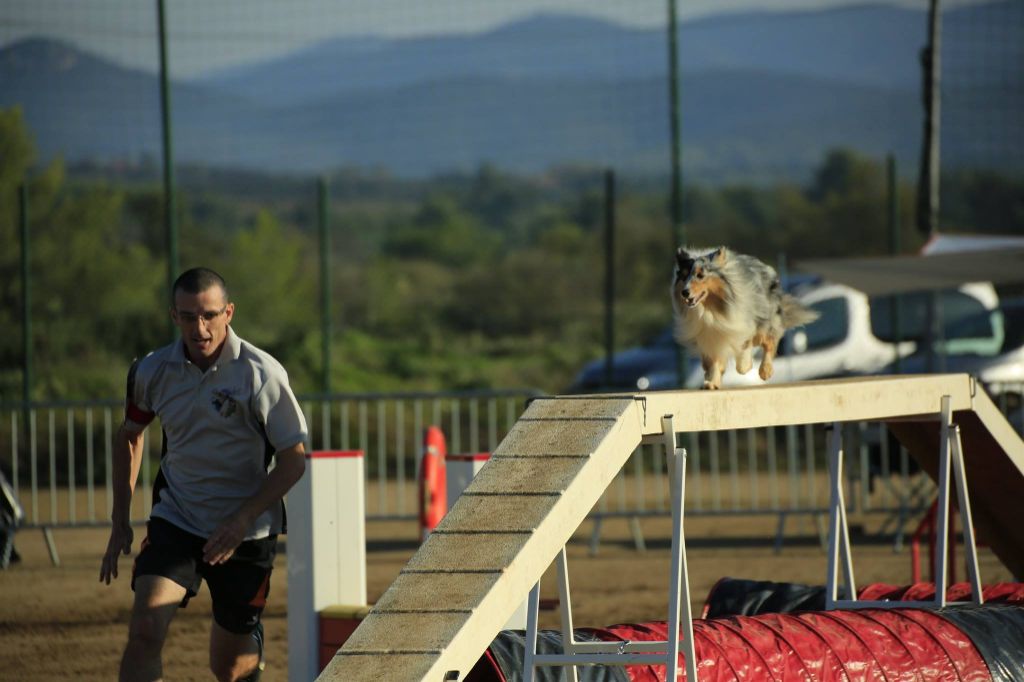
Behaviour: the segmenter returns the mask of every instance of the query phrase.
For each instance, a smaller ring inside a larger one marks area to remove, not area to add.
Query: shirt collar
[[[227,330],[227,334],[220,354],[214,364],[219,365],[226,364],[239,358],[241,349],[241,340],[233,331],[229,324]]]

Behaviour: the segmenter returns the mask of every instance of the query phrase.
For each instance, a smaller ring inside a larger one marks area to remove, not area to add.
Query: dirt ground
[[[52,566],[41,531],[20,531],[16,545],[24,560],[0,575],[0,679],[24,681],[69,679],[82,680],[114,680],[126,634],[131,600],[128,576],[131,557],[123,557],[121,578],[109,587],[98,582],[99,563],[108,533],[104,528],[54,531],[61,564]],[[641,521],[646,550],[638,552],[626,521],[606,520],[601,532],[602,542],[595,556],[590,553],[591,522],[584,523],[568,547],[574,621],[577,626],[599,626],[666,618],[670,528],[667,518],[651,518]],[[813,583],[825,582],[826,556],[819,543],[815,524],[806,518],[790,520],[790,535],[781,553],[773,554],[775,518],[697,517],[686,521],[692,599],[698,610],[711,586],[722,576]],[[207,650],[210,616],[209,595],[205,590],[175,617],[164,653],[165,680],[209,680]],[[368,526],[368,594],[371,602],[380,596],[415,550],[418,530],[413,522],[370,522]],[[285,552],[279,555],[265,619],[267,668],[262,680],[280,682],[287,680],[287,586]],[[854,542],[854,563],[858,585],[877,581],[903,584],[910,580],[909,551],[895,552],[890,540]],[[1011,580],[1009,572],[984,548],[981,571],[983,582]],[[548,570],[542,583],[542,598],[558,596],[553,571]],[[557,626],[557,611],[541,611],[541,626]]]

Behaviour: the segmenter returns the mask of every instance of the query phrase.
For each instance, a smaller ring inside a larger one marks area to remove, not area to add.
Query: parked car
[[[984,312],[962,320],[960,329],[984,329],[987,324],[1000,331],[1001,341],[998,346],[990,344],[965,344],[954,341],[946,344],[947,348],[940,347],[937,352],[929,353],[923,349],[883,368],[882,373],[909,373],[932,372],[967,373],[977,378],[993,396],[1009,393],[1021,394],[1024,387],[1024,298],[1015,298],[1001,303],[997,309]]]

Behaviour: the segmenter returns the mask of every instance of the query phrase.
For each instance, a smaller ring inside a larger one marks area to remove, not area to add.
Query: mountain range
[[[396,175],[417,177],[489,163],[527,173],[562,164],[600,164],[649,175],[668,173],[669,143],[666,39],[662,30],[631,28],[587,17],[541,14],[482,33],[391,39],[369,36],[332,39],[274,60],[254,63],[171,84],[176,161],[304,173],[342,167],[380,167]],[[895,154],[905,171],[916,165],[922,120],[919,51],[925,42],[926,12],[885,5],[862,5],[822,11],[740,13],[683,22],[679,32],[684,173],[710,181],[804,177],[830,147],[843,146],[873,155]],[[159,92],[156,75],[121,66],[45,36],[0,47],[0,106],[20,105],[42,158],[105,161],[160,157]],[[983,64],[1019,64],[1021,36],[943,55],[945,70],[970,77],[973,97],[987,105],[954,110],[953,121],[965,130],[1006,126],[1020,139],[1020,117],[983,118],[986,110],[1024,111],[1019,73],[987,79]],[[957,31],[991,19],[1019,0],[1008,0],[947,11],[944,44],[956,44]],[[943,147],[943,163],[971,162],[972,135],[953,135]],[[1008,163],[1021,162],[1018,149]]]

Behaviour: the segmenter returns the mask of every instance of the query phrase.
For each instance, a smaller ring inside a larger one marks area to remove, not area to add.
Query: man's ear
[[[728,261],[728,252],[725,246],[719,248],[711,254],[709,255],[709,259],[717,266],[722,266]]]

